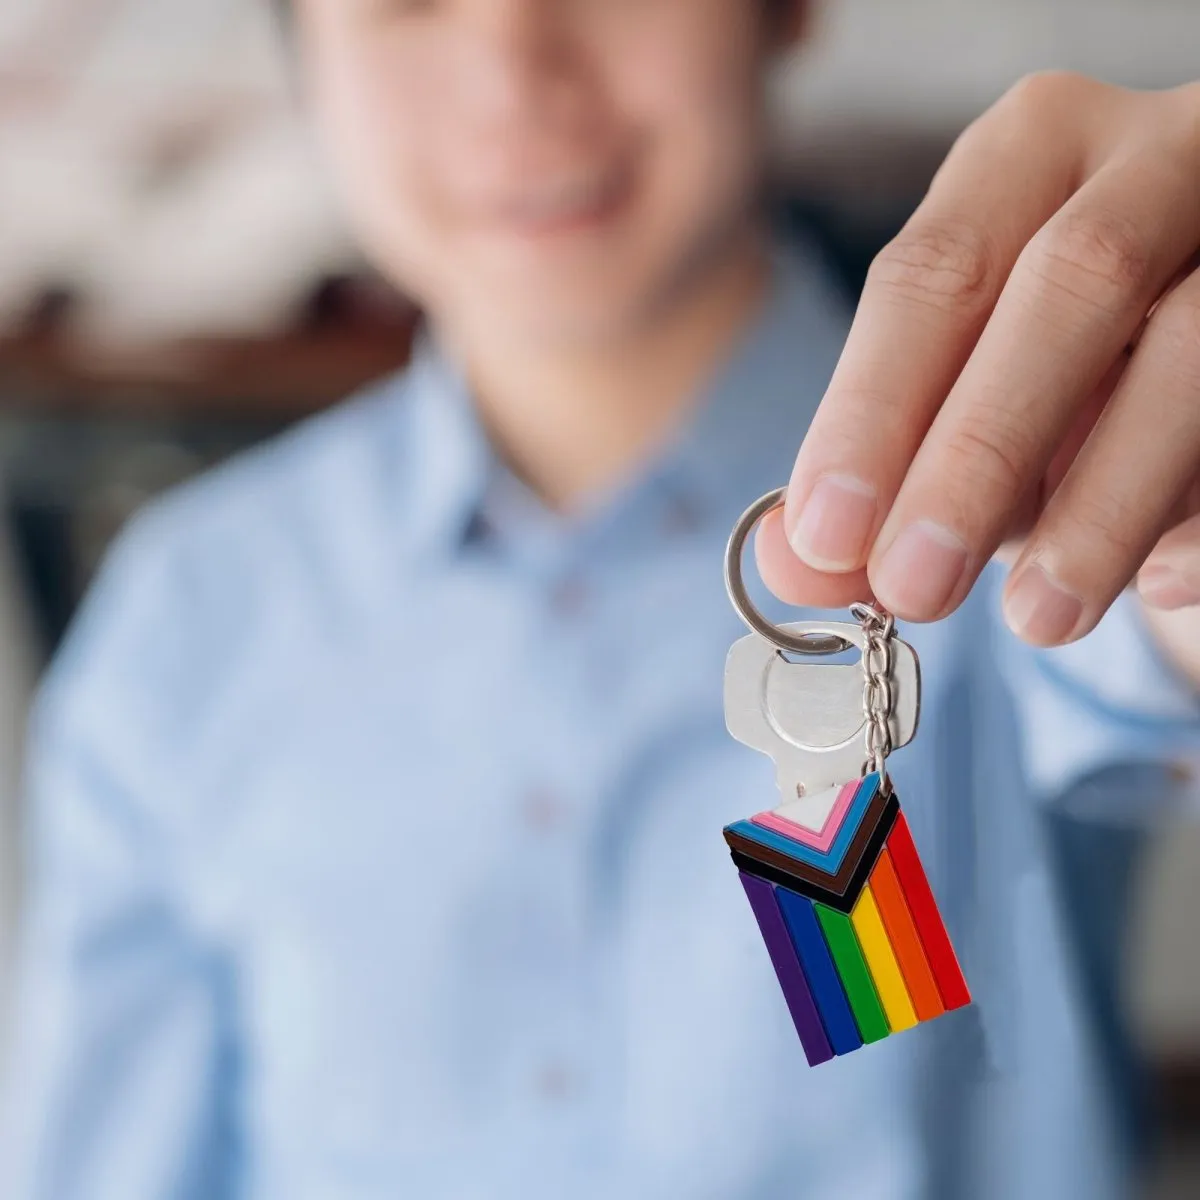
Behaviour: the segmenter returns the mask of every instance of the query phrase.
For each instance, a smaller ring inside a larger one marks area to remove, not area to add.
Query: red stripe
[[[939,1017],[945,1010],[940,993],[896,873],[889,850],[884,846],[870,877],[870,887],[902,973],[918,1019],[924,1021]]]
[[[971,996],[904,816],[900,811],[887,841],[887,848],[944,1004],[948,1011],[970,1003]]]

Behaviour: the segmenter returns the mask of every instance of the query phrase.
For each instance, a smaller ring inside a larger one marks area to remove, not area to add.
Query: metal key
[[[725,677],[725,709],[727,726],[733,738],[773,758],[782,802],[798,817],[796,801],[826,795],[830,789],[859,777],[870,756],[862,663],[823,664],[790,661],[773,645],[754,633],[733,644],[727,659]],[[916,733],[920,703],[920,676],[917,656],[910,645],[895,637],[891,676],[892,706],[889,724],[893,749],[907,744]],[[864,651],[867,637],[860,624],[810,621],[783,624],[780,628],[793,634],[837,635]],[[814,812],[804,824],[821,819]]]

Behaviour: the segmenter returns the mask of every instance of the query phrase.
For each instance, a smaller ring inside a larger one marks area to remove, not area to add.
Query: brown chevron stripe
[[[870,875],[895,821],[900,806],[895,793],[887,798],[878,792],[868,807],[839,871],[831,875],[726,829],[725,836],[735,863],[740,870],[785,887],[844,912],[849,912]]]

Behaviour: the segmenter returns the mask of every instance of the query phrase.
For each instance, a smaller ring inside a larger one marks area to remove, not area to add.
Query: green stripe
[[[849,1001],[863,1041],[868,1043],[880,1040],[889,1034],[888,1024],[849,916],[820,903],[814,903],[814,907]]]

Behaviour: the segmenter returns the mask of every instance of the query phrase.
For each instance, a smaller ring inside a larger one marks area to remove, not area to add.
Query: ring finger
[[[1040,518],[1006,587],[1005,610],[1010,626],[1029,641],[1047,646],[1076,638],[1089,631],[1146,558],[1195,479],[1200,456],[1200,273],[1193,273],[1157,307],[1099,423]]]

